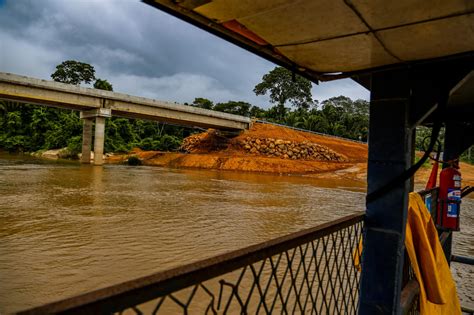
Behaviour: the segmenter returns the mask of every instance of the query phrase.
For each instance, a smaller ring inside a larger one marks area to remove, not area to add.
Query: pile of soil
[[[345,179],[366,182],[367,164],[367,144],[338,138],[299,131],[274,125],[255,123],[252,128],[236,136],[232,137],[213,130],[190,136],[184,140],[180,153],[168,153],[153,151],[143,151],[136,149],[127,155],[108,157],[108,163],[120,163],[126,160],[131,155],[139,157],[145,165],[152,165],[177,168],[189,168],[210,169],[283,174],[297,174],[326,179]],[[464,163],[460,163],[463,174],[463,185],[474,185],[474,166]],[[416,181],[421,184],[426,183],[432,167],[422,167],[416,174]],[[327,156],[317,156],[313,153],[320,149]],[[275,147],[280,148],[272,152]],[[310,146],[314,152],[309,150]]]
[[[273,125],[255,123],[251,128],[234,137],[213,130],[190,136],[184,140],[181,149],[182,153],[145,152],[137,149],[130,153],[142,159],[143,164],[179,168],[190,168],[213,169],[284,174],[316,174],[344,169],[348,168],[359,162],[367,162],[367,146],[361,143],[299,131]],[[112,162],[122,162],[129,156],[123,156],[108,160]],[[271,143],[278,149],[271,150]]]
[[[231,149],[236,153],[238,152],[261,156],[281,158],[282,159],[305,160],[330,161],[344,162],[348,161],[347,157],[332,150],[325,146],[305,141],[295,141],[271,138],[253,137],[251,133],[247,133],[245,138],[239,137],[232,139],[219,134],[217,130],[210,130],[206,132],[185,138],[180,150],[187,153],[204,154]]]
[[[279,139],[301,143],[307,142],[316,144],[327,147],[333,151],[346,157],[348,162],[367,162],[367,144],[330,136],[311,133],[273,125],[256,123],[252,127],[251,129],[245,132],[235,139],[235,141],[242,141],[248,136],[257,139],[268,138]]]
[[[224,150],[228,148],[230,141],[230,139],[220,134],[218,130],[210,129],[208,131],[198,134],[192,135],[184,139],[182,144],[180,148],[180,151],[188,153],[203,154]]]

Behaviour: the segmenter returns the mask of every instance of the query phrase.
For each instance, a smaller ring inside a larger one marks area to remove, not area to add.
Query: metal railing
[[[364,214],[361,212],[315,227],[222,255],[159,273],[21,312],[23,314],[66,313],[109,313],[120,312],[140,314],[144,313],[183,314],[277,314],[299,313],[304,314],[356,314],[358,305],[359,273],[354,262],[360,258],[359,243],[362,234]]]
[[[319,132],[300,128],[278,123],[273,122],[259,119],[253,120],[258,123],[274,125],[291,129],[298,131],[319,135],[327,137],[339,139],[352,142],[363,144],[367,144],[367,142],[362,141],[343,137]]]

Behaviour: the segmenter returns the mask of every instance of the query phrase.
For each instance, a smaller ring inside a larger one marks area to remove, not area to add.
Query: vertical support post
[[[83,129],[82,146],[82,150],[81,163],[85,163],[89,164],[90,162],[91,151],[92,133],[92,120],[90,119],[83,119]]]
[[[452,252],[453,234],[453,232],[452,231],[451,231],[443,247],[444,253],[449,266],[451,262]]]
[[[105,126],[105,118],[98,115],[95,119],[95,127],[94,148],[94,165],[103,165],[104,140]]]
[[[463,135],[463,131],[455,122],[450,121],[446,122],[445,137],[443,155],[443,160],[448,161],[459,157],[459,154],[463,151],[461,151]],[[453,233],[451,232],[445,242],[443,248],[446,259],[450,266],[452,251]],[[443,168],[450,166],[443,163]]]
[[[367,203],[366,219],[364,233],[364,247],[362,261],[362,273],[361,277],[359,309],[360,314],[398,314],[400,310],[400,298],[402,282],[402,274],[404,258],[404,245],[407,214],[408,195],[412,183],[408,180],[399,184],[389,192],[376,199]],[[386,71],[373,74],[371,86],[369,145],[368,178],[368,194],[384,186],[393,179],[409,168],[412,162],[413,143],[412,138],[413,134],[409,121],[410,98],[411,90],[407,71]]]

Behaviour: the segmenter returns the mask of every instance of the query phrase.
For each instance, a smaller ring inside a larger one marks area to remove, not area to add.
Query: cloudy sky
[[[269,107],[267,96],[254,96],[253,88],[261,79],[264,74],[273,69],[275,65],[242,49],[136,0],[0,0],[0,71],[13,73],[45,79],[49,79],[57,64],[69,59],[77,60],[92,64],[96,70],[96,76],[112,83],[115,91],[174,102],[191,102],[196,97],[204,97],[217,102],[232,100],[243,100],[262,107]],[[355,99],[359,98],[368,99],[369,92],[351,80],[342,80],[313,86],[313,99],[323,100],[333,96],[345,95]]]

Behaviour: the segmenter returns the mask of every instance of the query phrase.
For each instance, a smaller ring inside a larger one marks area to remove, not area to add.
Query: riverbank
[[[136,156],[146,165],[177,168],[208,169],[290,175],[300,175],[323,179],[346,179],[363,182],[366,180],[368,151],[367,144],[334,137],[315,134],[267,124],[256,123],[250,129],[235,137],[231,138],[212,130],[186,138],[183,142],[182,149],[185,153],[169,153],[136,149],[128,154],[111,156],[107,158],[107,163],[123,163],[131,156]],[[461,162],[464,185],[474,185],[474,166]],[[420,184],[425,183],[431,171],[431,165],[426,165],[415,174],[415,181]]]
[[[255,123],[250,129],[235,137],[225,136],[216,131],[212,130],[186,138],[183,142],[182,149],[185,153],[167,153],[152,151],[133,150],[130,154],[113,156],[108,159],[108,163],[122,163],[130,156],[135,156],[141,159],[143,164],[177,168],[187,168],[210,169],[278,174],[312,174],[330,172],[350,168],[356,163],[367,161],[367,149],[365,144],[331,137],[308,133],[271,125]]]

